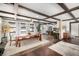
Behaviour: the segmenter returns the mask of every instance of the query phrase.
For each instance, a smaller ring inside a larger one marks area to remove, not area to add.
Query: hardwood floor
[[[36,51],[34,51],[27,53],[23,54],[23,56],[61,56],[61,55],[54,51],[53,51],[46,46],[44,46],[40,48],[35,50]]]
[[[39,48],[39,46],[31,49],[20,52],[12,56],[60,56],[62,55],[48,48],[50,45],[55,44],[55,42],[54,44],[52,39],[49,39],[50,42],[44,45],[41,45]],[[46,38],[45,36],[44,38]]]
[[[62,55],[48,48],[50,45],[51,44],[47,45],[41,47],[34,50],[33,49],[35,48],[33,48],[29,50],[24,51],[16,54],[13,56],[60,56]],[[32,50],[33,50],[33,51],[32,52]]]
[[[57,52],[50,49],[48,47],[60,41],[61,40],[55,39],[52,37],[47,35],[43,35],[42,39],[50,40],[49,41],[49,43],[37,46],[33,48],[23,51],[20,52],[13,55],[11,56],[63,56],[61,54],[57,53]],[[69,43],[79,45],[79,41],[77,37],[76,39],[72,39],[67,42]],[[50,37],[52,38],[49,38]]]

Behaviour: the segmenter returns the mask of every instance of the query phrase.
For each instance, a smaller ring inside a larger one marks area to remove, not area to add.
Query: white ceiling
[[[14,18],[14,15],[2,13],[0,13],[1,16],[5,16],[9,17]],[[19,19],[30,20],[31,20],[31,19],[19,16],[16,17]]]
[[[79,3],[65,3],[66,5],[69,9],[79,6]]]
[[[27,3],[21,3],[23,4],[19,4],[21,5],[29,8],[42,13],[46,14],[50,16],[61,12],[64,11],[58,4],[54,3],[29,3],[25,4]]]
[[[57,4],[55,3],[18,3],[21,5],[36,11],[47,15],[50,16],[57,14],[61,12],[66,11]],[[45,16],[37,14],[22,8],[18,8],[18,14],[19,14],[31,17],[42,19],[46,18]],[[0,2],[0,10],[14,13],[15,9],[14,11],[14,6],[10,4],[1,4]],[[54,17],[62,20],[68,19],[71,19],[72,18],[68,13],[64,13],[66,14],[62,14]],[[63,3],[70,9],[71,9],[75,7],[79,6],[79,3]],[[75,17],[79,17],[79,9],[71,12]],[[9,17],[11,16],[12,17],[15,17],[13,16],[8,14],[4,14],[0,13],[0,15],[10,16]],[[49,18],[47,19],[44,20],[53,21],[57,21],[54,19]],[[21,16],[20,18],[22,18]],[[24,19],[24,18],[23,17],[23,19]],[[26,18],[25,17],[25,19],[26,19]]]
[[[18,14],[24,15],[27,16],[33,17],[41,19],[45,18],[45,16],[42,16],[29,11],[22,8],[19,8],[18,10]]]
[[[54,17],[62,20],[68,19],[71,19],[72,17],[67,13]]]
[[[56,22],[57,20],[50,18],[46,19],[45,20]]]
[[[75,17],[79,17],[79,8],[78,10],[72,11],[72,12]]]
[[[1,4],[0,2],[0,10],[4,11],[13,12],[14,12],[14,6],[13,5],[5,4]]]

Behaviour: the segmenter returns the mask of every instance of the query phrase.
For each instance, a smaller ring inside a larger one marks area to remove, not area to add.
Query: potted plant
[[[11,32],[10,31],[10,25],[9,24],[5,22],[6,23],[3,23],[2,27],[2,31],[3,37],[1,39],[2,44],[3,43],[7,43],[7,33]]]

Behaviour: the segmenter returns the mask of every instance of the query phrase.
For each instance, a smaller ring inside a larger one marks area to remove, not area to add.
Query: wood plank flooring
[[[33,48],[29,50],[24,51],[16,54],[13,56],[62,56],[60,54],[48,48],[50,45],[47,45],[43,46],[34,50],[33,49],[35,48]],[[32,52],[32,50],[33,50],[33,51]]]
[[[34,51],[27,53],[23,54],[23,56],[61,56],[61,55],[54,51],[53,51],[46,46],[44,46],[40,48],[35,50],[36,51]]]
[[[55,44],[55,42],[54,44],[52,39],[49,39],[50,43],[44,44],[46,45],[41,45],[39,48],[39,46],[31,49],[20,52],[12,56],[60,56],[62,55],[48,48],[50,45]]]
[[[50,42],[44,45],[41,45],[28,50],[23,51],[18,53],[12,56],[62,56],[62,55],[48,48],[50,46],[56,43],[56,42],[60,41],[59,40],[52,38],[50,39],[48,38],[52,36],[47,37],[49,36],[47,35],[43,35],[43,39],[46,39],[50,41]],[[74,44],[79,45],[79,40],[77,39],[72,39],[69,41],[67,42],[70,43]],[[55,43],[54,43],[54,42],[55,42]]]

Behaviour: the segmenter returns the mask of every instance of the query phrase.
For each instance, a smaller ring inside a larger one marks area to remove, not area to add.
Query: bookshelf
[[[30,24],[30,32],[34,32],[34,24],[32,24],[34,23]]]
[[[20,34],[26,34],[27,30],[26,25],[27,25],[26,22],[19,22],[19,29],[20,27],[19,31],[20,29]]]
[[[10,33],[12,37],[12,39],[16,39],[15,38],[17,35],[26,34],[29,32],[35,32],[35,23],[31,23],[23,20],[19,20],[18,18],[18,20],[14,20],[9,18],[8,17],[6,21],[6,18],[4,19],[3,20],[4,23],[7,22],[10,24],[10,28],[12,29]]]

